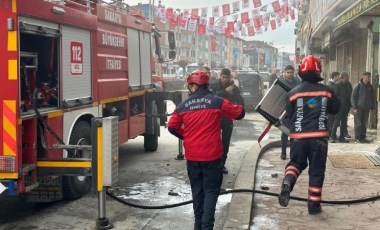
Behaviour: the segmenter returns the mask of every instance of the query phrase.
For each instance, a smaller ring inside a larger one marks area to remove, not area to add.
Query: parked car
[[[248,110],[254,110],[254,109],[258,104],[263,97],[264,95],[264,86],[263,81],[261,77],[257,72],[251,71],[237,71],[238,73],[238,78],[239,78],[241,82],[241,86],[240,90],[243,98],[244,99],[245,107]]]

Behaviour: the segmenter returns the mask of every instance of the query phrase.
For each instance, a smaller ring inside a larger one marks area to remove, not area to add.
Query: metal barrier
[[[98,191],[98,217],[96,221],[96,225],[97,229],[109,229],[113,228],[113,224],[110,223],[106,216],[106,205],[105,194],[106,196],[105,187],[114,185],[118,180],[118,165],[119,161],[118,144],[118,117],[114,116],[113,117],[99,118],[92,118],[91,132],[92,154],[92,178],[93,190]]]

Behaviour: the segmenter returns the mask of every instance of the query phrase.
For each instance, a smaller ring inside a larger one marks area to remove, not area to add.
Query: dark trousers
[[[332,132],[332,128],[334,123],[334,119],[335,115],[331,114],[327,114],[327,128],[329,132],[329,133],[331,137]]]
[[[349,106],[348,108],[342,107],[337,114],[335,114],[334,118],[334,122],[332,128],[331,137],[334,139],[338,138],[336,134],[338,126],[340,126],[340,135],[339,139],[344,139],[344,137],[347,131],[347,124],[348,114],[350,110]]]
[[[282,133],[281,136],[281,149],[282,153],[286,153],[286,151],[288,144],[288,135],[284,133]]]
[[[218,159],[218,160],[206,162],[191,161],[187,161],[187,170],[192,192],[193,204],[194,215],[195,219],[194,229],[205,230],[213,229],[214,224],[215,220],[215,209],[218,198],[220,191],[223,178],[222,170],[223,168],[222,159]]]
[[[355,114],[354,117],[354,123],[355,135],[355,139],[362,140],[366,138],[367,124],[369,116],[370,109],[362,109],[358,108],[358,114]]]
[[[222,124],[222,135],[223,153],[223,167],[225,164],[227,159],[227,155],[229,151],[230,142],[233,130],[233,124],[231,121],[231,124]]]
[[[291,140],[290,155],[290,161],[287,165],[286,168],[291,165],[297,168],[300,175],[304,169],[305,170],[309,163],[309,186],[314,187],[322,187],[323,185],[325,174],[327,156],[328,146],[328,142],[326,139],[314,138],[310,138],[308,139],[295,139]]]

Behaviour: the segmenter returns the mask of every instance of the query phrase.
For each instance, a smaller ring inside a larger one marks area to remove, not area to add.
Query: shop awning
[[[348,8],[335,18],[334,17],[333,21],[335,25],[333,31],[334,29],[334,31],[338,29],[342,26],[351,21],[370,10],[380,4],[380,0],[360,0],[355,3],[350,7]]]

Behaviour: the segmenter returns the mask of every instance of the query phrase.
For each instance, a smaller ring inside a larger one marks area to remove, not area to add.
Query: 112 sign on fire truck
[[[165,122],[156,115],[165,113],[165,100],[180,100],[181,92],[159,92],[153,79],[158,62],[162,62],[159,44],[159,32],[134,9],[133,14],[119,1],[112,5],[99,0],[67,0],[63,1],[49,0],[0,0],[0,52],[2,56],[0,63],[0,80],[2,87],[0,94],[0,192],[9,195],[20,195],[28,201],[45,202],[64,198],[71,199],[79,198],[88,192],[91,187],[90,175],[81,171],[81,162],[72,159],[91,158],[91,149],[80,147],[91,145],[91,118],[113,116],[118,116],[119,144],[141,135],[144,135],[144,146],[147,151],[154,151],[158,148],[159,125]],[[174,35],[170,30],[167,34],[171,50],[169,58],[173,59],[175,55]]]

